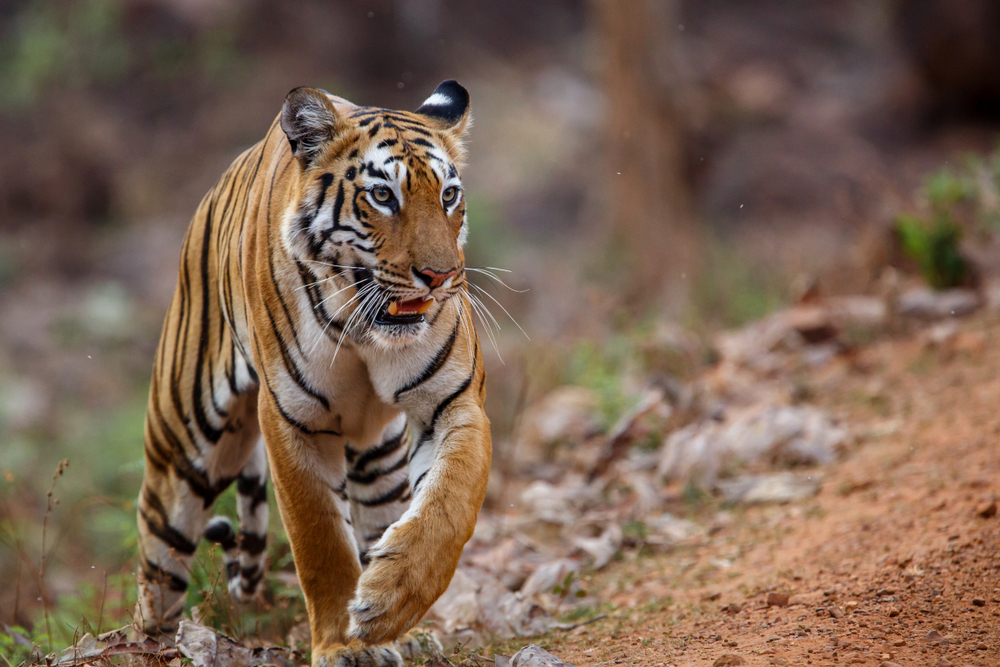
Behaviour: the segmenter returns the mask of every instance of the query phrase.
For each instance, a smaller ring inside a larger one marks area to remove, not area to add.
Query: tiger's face
[[[343,306],[338,319],[354,338],[386,346],[406,345],[421,336],[446,303],[465,286],[464,244],[467,236],[466,202],[459,171],[464,153],[461,139],[469,123],[469,94],[455,81],[444,81],[415,113],[336,104],[325,92],[304,87],[291,91],[282,110],[281,123],[300,171],[295,200],[283,222],[283,240],[291,255],[319,279],[323,294]]]

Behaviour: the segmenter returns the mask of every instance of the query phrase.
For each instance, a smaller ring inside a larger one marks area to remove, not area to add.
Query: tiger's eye
[[[387,203],[392,199],[393,195],[390,189],[384,186],[377,186],[371,191],[376,201],[380,203]]]
[[[458,195],[458,188],[454,186],[450,186],[443,191],[442,197],[444,204],[450,204],[454,202]]]

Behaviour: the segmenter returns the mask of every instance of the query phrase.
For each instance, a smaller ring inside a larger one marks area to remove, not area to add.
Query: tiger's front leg
[[[421,431],[410,451],[410,481],[413,497],[409,510],[368,551],[370,563],[357,584],[357,592],[350,605],[350,637],[371,644],[391,641],[415,625],[448,586],[454,574],[465,543],[471,538],[486,491],[491,459],[489,422],[483,410],[482,378],[484,371],[476,348],[474,368],[457,388],[453,386],[427,409],[426,395],[410,416]]]
[[[350,521],[350,507],[346,491],[346,470],[343,444],[334,436],[312,432],[288,421],[280,412],[270,392],[262,390],[259,410],[262,431],[266,441],[274,487],[282,520],[291,545],[298,575],[306,600],[312,635],[312,664],[317,667],[352,667],[359,665],[390,667],[403,664],[399,654],[388,646],[366,646],[347,637],[349,619],[347,608],[361,572],[357,544]]]

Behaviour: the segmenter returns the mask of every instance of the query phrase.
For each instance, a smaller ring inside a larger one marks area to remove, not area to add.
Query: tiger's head
[[[382,345],[402,345],[417,339],[465,283],[464,246],[467,234],[466,204],[459,172],[464,154],[462,139],[470,123],[470,98],[466,89],[451,79],[442,83],[414,113],[353,105],[317,89],[299,87],[288,94],[279,119],[294,158],[291,203],[282,225],[284,245],[297,262],[318,280],[322,295],[344,305],[338,318],[352,335]]]

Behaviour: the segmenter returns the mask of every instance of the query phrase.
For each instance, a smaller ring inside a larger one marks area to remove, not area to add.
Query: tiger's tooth
[[[396,316],[398,312],[398,306],[396,301],[394,301],[389,304],[388,311],[389,316]]]

